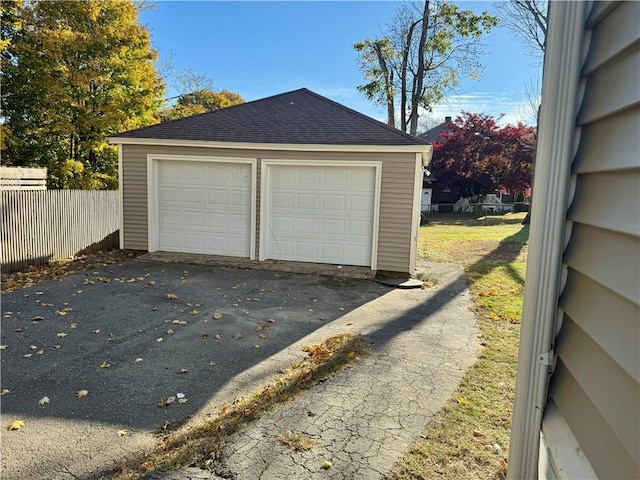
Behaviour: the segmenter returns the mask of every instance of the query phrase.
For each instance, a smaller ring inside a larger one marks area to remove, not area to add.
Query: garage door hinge
[[[552,366],[553,364],[554,357],[554,353],[553,349],[543,353],[538,354],[538,361],[544,365],[548,366]]]

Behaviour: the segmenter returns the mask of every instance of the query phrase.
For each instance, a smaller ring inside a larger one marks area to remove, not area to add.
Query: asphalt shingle
[[[423,145],[429,142],[391,127],[385,124],[304,88],[297,90],[234,106],[206,113],[129,131],[114,136],[118,138],[189,140],[201,141],[252,143],[344,145]]]

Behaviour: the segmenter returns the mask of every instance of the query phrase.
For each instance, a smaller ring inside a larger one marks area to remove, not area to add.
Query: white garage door
[[[163,251],[225,255],[245,257],[250,257],[251,235],[251,165],[246,163],[198,162],[164,160],[158,162],[158,184],[157,188],[158,208],[158,248]]]
[[[266,258],[309,262],[371,266],[372,256],[376,175],[375,167],[347,167],[270,165],[269,170],[269,185],[266,230]]]

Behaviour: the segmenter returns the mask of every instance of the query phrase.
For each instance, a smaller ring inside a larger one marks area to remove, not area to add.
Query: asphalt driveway
[[[175,429],[193,416],[215,414],[210,402],[214,396],[221,403],[269,379],[282,365],[269,364],[268,359],[328,323],[389,292],[390,288],[371,282],[263,271],[137,261],[96,269],[23,290],[2,295],[1,365],[2,479],[74,478],[87,476],[141,449],[153,448],[157,439],[152,433],[164,428]],[[161,397],[184,397],[163,408],[157,407]],[[24,420],[24,427],[10,432],[3,427],[16,420]],[[246,371],[258,372],[248,379],[245,374],[241,383],[234,380]]]

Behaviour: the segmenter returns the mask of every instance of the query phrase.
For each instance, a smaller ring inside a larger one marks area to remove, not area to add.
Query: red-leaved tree
[[[531,187],[532,167],[536,135],[535,128],[527,126],[521,123],[499,127],[494,118],[489,115],[464,112],[441,133],[441,140],[433,144],[434,151],[432,165],[434,176],[440,187],[459,188],[461,196],[476,199],[481,196],[499,191],[522,192]]]

